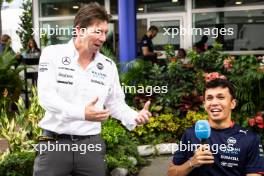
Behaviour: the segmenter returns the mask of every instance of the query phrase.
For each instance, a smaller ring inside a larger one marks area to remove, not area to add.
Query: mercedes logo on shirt
[[[70,58],[68,57],[63,57],[62,59],[62,63],[65,65],[69,65],[71,62]]]
[[[100,70],[102,70],[104,67],[102,63],[97,63],[97,68]]]

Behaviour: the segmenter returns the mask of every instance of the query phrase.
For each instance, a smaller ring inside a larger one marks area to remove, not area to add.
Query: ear
[[[232,99],[231,102],[231,109],[234,109],[236,107],[237,101],[236,99]]]

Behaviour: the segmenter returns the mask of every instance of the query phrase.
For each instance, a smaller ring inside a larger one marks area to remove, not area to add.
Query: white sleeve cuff
[[[127,129],[131,131],[132,130],[137,126],[137,124],[135,120],[138,114],[139,113],[133,110],[130,110],[132,111],[128,113],[129,115],[127,117],[123,118],[122,123],[125,127],[126,126]]]
[[[70,117],[71,119],[73,118],[77,120],[85,120],[85,105],[83,106],[77,106],[69,107],[68,114],[69,112],[68,117]]]

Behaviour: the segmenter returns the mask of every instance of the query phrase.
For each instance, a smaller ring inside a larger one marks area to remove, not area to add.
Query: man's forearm
[[[185,164],[179,165],[174,165],[172,162],[169,166],[168,171],[168,176],[185,176],[189,174],[193,169],[192,163],[189,160],[184,163]]]

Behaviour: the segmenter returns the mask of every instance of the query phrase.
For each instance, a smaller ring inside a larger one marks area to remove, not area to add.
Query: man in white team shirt
[[[74,25],[76,32],[76,36],[66,44],[49,46],[44,49],[41,56],[39,65],[38,86],[38,92],[40,104],[46,111],[44,118],[40,121],[39,125],[43,130],[43,135],[40,139],[39,146],[48,145],[54,145],[80,146],[86,143],[88,151],[84,154],[77,151],[68,150],[58,151],[45,151],[39,152],[35,160],[34,171],[34,176],[66,176],[70,175],[75,176],[105,176],[105,165],[104,161],[105,149],[105,145],[103,141],[100,137],[101,127],[101,122],[108,119],[110,115],[118,119],[130,130],[134,129],[138,125],[147,123],[151,114],[148,110],[150,102],[146,102],[145,106],[141,111],[137,112],[130,108],[124,101],[124,94],[120,86],[118,72],[114,62],[99,52],[100,48],[105,41],[108,30],[108,23],[109,17],[104,8],[96,3],[92,3],[80,9],[75,18]]]

